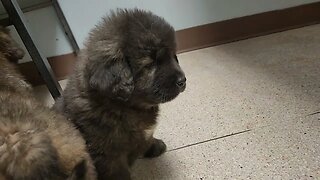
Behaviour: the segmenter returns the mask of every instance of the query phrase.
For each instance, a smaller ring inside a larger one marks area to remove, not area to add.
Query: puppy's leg
[[[100,157],[95,157],[94,160],[98,176],[98,180],[131,180],[130,172],[129,171],[128,163],[126,158],[118,157],[120,158],[115,157],[111,158],[107,158],[103,156],[98,156]]]
[[[149,149],[144,153],[144,157],[149,158],[157,157],[164,153],[166,150],[166,145],[162,140],[154,138],[153,138],[149,141],[151,142],[150,145]]]

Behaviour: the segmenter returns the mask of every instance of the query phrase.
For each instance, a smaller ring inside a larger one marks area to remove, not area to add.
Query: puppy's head
[[[92,30],[86,45],[86,51],[88,60],[86,66],[86,71],[90,88],[108,96],[114,98],[124,101],[133,101],[151,105],[154,105],[172,100],[181,92],[186,88],[186,79],[184,73],[180,67],[176,54],[175,32],[173,28],[162,18],[155,15],[150,12],[134,9],[135,10],[119,10],[113,13],[108,17],[104,18],[102,22],[96,28]]]
[[[24,56],[24,52],[18,45],[11,37],[7,28],[1,27],[0,28],[0,53],[7,59],[12,62],[16,62],[15,63]]]

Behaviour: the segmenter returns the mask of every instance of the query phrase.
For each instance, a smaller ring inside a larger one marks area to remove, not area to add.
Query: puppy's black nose
[[[182,76],[178,77],[176,84],[179,88],[179,89],[183,91],[185,89],[186,83],[186,77],[185,76]]]

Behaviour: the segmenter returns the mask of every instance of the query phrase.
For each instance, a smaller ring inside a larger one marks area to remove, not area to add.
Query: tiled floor
[[[186,91],[175,100],[167,104],[163,104],[156,137],[161,138],[167,143],[168,151],[161,157],[151,160],[138,160],[132,170],[133,177],[137,180],[144,179],[171,179],[175,180],[198,179],[320,179],[320,114],[312,114],[320,110],[320,24],[303,28],[270,35],[185,53],[179,55],[180,63],[186,74],[188,80]],[[48,104],[52,103],[44,87],[37,88],[40,98]]]

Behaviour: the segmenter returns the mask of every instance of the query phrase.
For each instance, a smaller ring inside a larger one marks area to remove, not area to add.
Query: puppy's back
[[[0,28],[0,63],[0,154],[0,180],[31,179],[50,179],[54,180],[65,179],[95,179],[95,171],[89,155],[86,150],[85,143],[80,134],[64,117],[52,111],[37,101],[33,96],[32,89],[30,85],[26,83],[20,73],[18,73],[14,64],[18,60],[14,59],[20,57],[15,50],[19,50],[15,47],[11,46],[9,34]]]
[[[85,147],[85,143],[78,131],[62,117],[42,106],[32,99],[23,97],[23,95],[0,92],[0,103],[2,107],[0,111],[0,173],[8,179],[87,179],[93,179],[95,176],[94,168]]]
[[[31,121],[27,123],[19,121],[19,117],[16,122],[12,118],[5,116],[2,110],[0,118],[0,170],[2,175],[8,179],[63,179],[64,173],[59,169],[58,162],[58,154],[52,144],[51,139],[42,127]],[[2,102],[1,105],[7,105]]]

